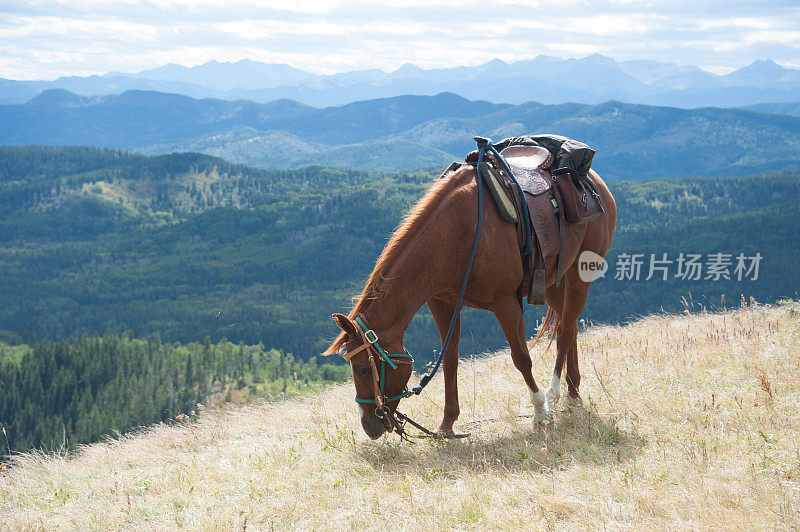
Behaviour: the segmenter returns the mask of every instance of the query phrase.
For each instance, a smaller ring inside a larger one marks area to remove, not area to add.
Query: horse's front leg
[[[437,431],[442,434],[454,434],[453,425],[458,418],[460,413],[457,384],[458,351],[460,332],[460,315],[456,319],[452,336],[446,352],[443,356],[443,366],[445,393],[444,417]],[[444,343],[454,311],[454,304],[436,299],[431,299],[427,303],[439,331],[442,344]]]
[[[522,309],[516,297],[509,297],[495,303],[492,309],[509,343],[512,359],[516,368],[521,372],[530,393],[531,402],[535,409],[534,421],[541,422],[549,418],[544,392],[538,388],[532,374],[532,362],[525,339],[524,320]]]

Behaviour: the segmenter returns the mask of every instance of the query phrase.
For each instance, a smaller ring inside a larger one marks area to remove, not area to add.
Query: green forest
[[[396,225],[442,171],[379,174],[314,167],[287,171],[259,170],[190,152],[151,157],[102,148],[0,147],[0,358],[2,362],[0,420],[7,429],[11,449],[91,441],[111,430],[121,430],[183,412],[214,393],[246,387],[256,393],[277,393],[294,386],[294,373],[308,385],[346,378],[345,366],[322,365],[315,359],[337,332],[329,314],[347,310]],[[583,318],[591,322],[621,322],[647,313],[735,305],[742,296],[764,302],[798,296],[797,236],[800,223],[800,170],[788,170],[743,177],[663,179],[610,183],[620,213],[606,277],[594,282]],[[490,314],[466,309],[462,321],[462,353],[466,356],[502,347],[506,342]],[[405,343],[420,365],[429,361],[440,339],[425,307],[410,326]],[[703,268],[698,277],[682,275],[683,259],[698,256]],[[526,306],[528,334],[532,334],[545,308]],[[737,271],[737,257],[761,257],[757,270]],[[627,256],[640,260],[640,275],[618,271]],[[724,275],[713,275],[712,260],[726,264]],[[219,356],[206,363],[209,348]],[[649,276],[651,263],[662,266]]]
[[[67,338],[82,334],[117,334],[131,329],[137,338],[157,333],[166,341],[191,342],[206,337],[282,348],[305,361],[323,350],[336,331],[329,314],[347,309],[391,233],[409,207],[423,195],[438,173],[371,174],[314,167],[293,171],[271,171],[248,168],[196,153],[150,157],[94,148],[0,147],[0,329],[10,330],[29,343],[42,338]],[[661,309],[678,312],[689,295],[703,304],[719,302],[722,294],[737,301],[741,293],[765,301],[797,295],[796,245],[800,171],[786,171],[740,178],[687,178],[611,183],[620,210],[617,231],[609,262],[612,268],[620,253],[667,254],[674,260],[679,252],[763,255],[758,280],[683,281],[673,277],[666,281],[622,282],[610,275],[594,284],[584,317],[596,322],[614,322]],[[465,350],[479,352],[505,344],[496,322],[484,312],[465,311],[464,321]],[[408,347],[423,364],[439,342],[431,317],[422,311],[408,332]],[[528,306],[530,332],[544,309]]]
[[[4,383],[0,397],[0,425],[5,430],[0,455],[33,447],[55,450],[97,440],[102,437],[159,421],[182,420],[197,413],[198,403],[211,406],[226,401],[258,397],[266,398],[283,397],[315,389],[324,384],[343,381],[350,376],[349,367],[327,363],[317,365],[317,359],[302,361],[282,351],[222,341],[213,345],[206,336],[204,343],[163,343],[157,336],[143,340],[124,335],[80,336],[73,340],[47,341],[28,346],[8,346],[0,343],[0,382]]]

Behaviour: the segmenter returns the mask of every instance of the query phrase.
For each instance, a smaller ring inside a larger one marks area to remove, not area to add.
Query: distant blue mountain
[[[794,101],[796,102],[774,103],[757,104],[745,107],[748,110],[761,113],[770,113],[800,117],[800,101]]]
[[[0,106],[0,145],[88,145],[157,154],[181,151],[195,151],[225,158],[230,161],[270,168],[292,168],[314,164],[344,168],[391,172],[442,166],[461,158],[474,147],[473,135],[486,135],[495,139],[537,132],[557,133],[584,141],[597,150],[594,168],[610,179],[701,175],[722,176],[793,167],[800,165],[800,117],[760,113],[739,109],[682,109],[622,103],[544,105],[537,103],[511,105],[469,100],[448,92],[433,96],[405,96],[356,102],[341,106],[318,109],[285,98],[265,104],[241,100],[195,99],[182,95],[130,90],[120,95],[85,97],[62,90],[47,90],[24,104]]]
[[[217,91],[248,90],[278,87],[302,83],[315,79],[315,75],[289,66],[285,64],[268,64],[246,60],[242,60],[234,63],[212,61],[195,67],[189,67],[173,64],[169,64],[155,69],[142,71],[137,74],[119,74],[119,76],[144,79],[163,82],[177,82],[211,89]]]
[[[262,132],[279,131],[313,142],[329,145],[351,144],[402,132],[434,118],[447,117],[470,118],[510,107],[510,105],[468,100],[456,95],[445,93],[433,97],[421,96],[404,96],[353,103],[342,106],[319,109],[286,99],[263,104],[250,101],[200,100],[180,95],[141,91],[127,91],[120,95],[85,97],[59,89],[46,91],[24,104],[0,107],[0,144],[83,144],[106,147],[141,147],[157,142],[179,142],[243,127]]]
[[[144,90],[182,94],[196,98],[245,99],[263,103],[287,97],[315,107],[334,106],[359,101],[403,95],[434,95],[449,91],[469,99],[516,104],[534,101],[549,104],[576,102],[593,104],[611,100],[689,108],[707,106],[727,107],[752,105],[759,103],[796,101],[800,92],[800,70],[787,69],[769,60],[759,60],[727,75],[718,76],[697,67],[652,61],[618,61],[596,54],[584,58],[567,60],[547,56],[511,63],[495,59],[478,66],[426,70],[407,63],[391,73],[375,69],[327,75],[316,75],[282,64],[268,64],[244,60],[233,63],[211,62],[191,68],[172,64],[136,73],[113,72],[102,76],[68,77],[50,81],[26,81],[0,80],[0,104],[21,103],[48,89],[61,88],[86,96],[119,94],[127,90]]]

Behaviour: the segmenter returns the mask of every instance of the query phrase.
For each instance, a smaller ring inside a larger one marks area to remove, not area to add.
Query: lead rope
[[[476,255],[483,224],[483,194],[482,177],[477,165],[476,167],[476,177],[478,193],[478,221],[475,238],[466,271],[458,298],[445,340],[432,370],[422,376],[418,385],[411,390],[412,394],[419,395],[426,386],[436,374],[449,345],[454,329],[455,324],[461,310],[463,299],[470,275],[474,260]],[[491,146],[491,139],[479,137],[474,137],[479,149],[478,164],[482,163],[487,146]]]

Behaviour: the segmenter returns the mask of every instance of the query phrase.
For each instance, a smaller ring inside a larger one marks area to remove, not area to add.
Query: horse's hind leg
[[[456,320],[451,340],[446,353],[443,356],[443,366],[445,393],[444,417],[437,431],[442,434],[453,434],[453,425],[459,416],[460,412],[457,384],[458,352],[460,329],[460,315]],[[438,299],[431,299],[427,303],[441,336],[441,343],[445,340],[454,309],[454,305]]]
[[[569,396],[574,399],[580,399],[579,388],[581,377],[578,364],[577,341],[577,328],[578,318],[585,306],[590,284],[581,280],[578,274],[578,268],[574,265],[565,276],[565,288],[563,298],[563,308],[558,325],[556,329],[558,354],[557,359],[557,370],[559,361],[566,359],[567,373],[566,378]]]
[[[548,416],[545,401],[545,395],[537,386],[532,374],[532,361],[526,344],[523,313],[518,300],[514,297],[509,297],[495,304],[492,309],[509,343],[512,359],[516,368],[520,371],[529,390],[531,401],[535,408],[535,421],[544,421]]]
[[[547,410],[554,411],[561,397],[560,381],[567,354],[566,350],[557,348],[557,354],[554,369],[550,386],[546,392]],[[547,289],[546,298],[549,307],[555,314],[554,318],[556,325],[560,322],[563,314],[564,292],[565,283],[561,283],[558,287],[552,286]]]

